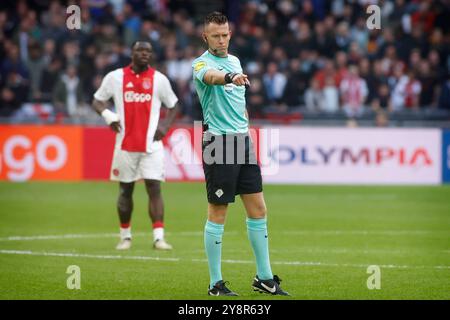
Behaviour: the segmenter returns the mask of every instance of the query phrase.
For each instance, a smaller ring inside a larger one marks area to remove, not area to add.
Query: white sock
[[[153,231],[153,237],[154,241],[164,239],[164,228],[160,227],[156,228],[154,228]]]
[[[121,226],[120,231],[120,236],[122,240],[128,238],[132,239],[131,238],[131,227],[126,228],[122,228]]]

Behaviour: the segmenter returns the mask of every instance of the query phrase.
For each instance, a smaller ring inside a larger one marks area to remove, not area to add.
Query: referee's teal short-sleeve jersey
[[[231,83],[224,85],[208,85],[203,82],[203,78],[206,72],[211,69],[215,69],[226,73],[231,72],[242,73],[242,68],[238,58],[229,54],[225,57],[219,57],[211,54],[208,50],[192,62],[194,84],[203,110],[204,123],[208,125],[208,131],[213,134],[219,135],[223,134],[244,133],[248,132],[248,120],[245,114],[246,109],[245,94],[245,86],[237,86]]]

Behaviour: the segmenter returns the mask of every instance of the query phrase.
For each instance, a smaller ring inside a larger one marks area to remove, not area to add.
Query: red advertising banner
[[[67,126],[49,126],[5,125],[0,127],[0,180],[18,181],[39,180],[109,180],[115,140],[115,133],[107,126],[99,127]],[[171,129],[163,140],[165,152],[165,175],[167,181],[204,181],[204,175],[202,165],[202,127],[200,122],[195,125],[178,126]],[[253,127],[250,131],[256,149],[258,151],[260,130]]]
[[[0,128],[0,180],[20,181],[35,180],[80,180],[82,177],[82,127],[58,126],[34,126],[22,125],[18,126],[2,125]]]
[[[113,153],[115,140],[115,133],[110,128],[102,127],[85,127],[83,130],[83,146],[82,153],[83,171],[82,178],[88,180],[100,180],[109,179]]]

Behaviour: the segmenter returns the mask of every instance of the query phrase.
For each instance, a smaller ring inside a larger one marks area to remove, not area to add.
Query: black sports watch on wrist
[[[238,76],[238,73],[230,72],[228,73],[226,73],[224,79],[225,79],[225,83],[232,83],[233,79],[237,74]]]

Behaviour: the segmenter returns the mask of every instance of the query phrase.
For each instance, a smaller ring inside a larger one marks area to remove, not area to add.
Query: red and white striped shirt
[[[342,96],[343,105],[347,106],[356,110],[362,108],[362,104],[365,98],[368,94],[368,90],[366,82],[363,78],[352,76],[351,75],[345,77],[341,82],[340,89]]]
[[[100,101],[106,101],[113,98],[115,107],[120,120],[120,124],[122,128],[121,132],[116,135],[116,146],[120,146],[122,150],[133,152],[151,152],[162,147],[162,141],[153,141],[154,135],[157,128],[160,115],[160,110],[162,102],[167,108],[173,108],[179,99],[174,93],[167,77],[158,71],[149,67],[148,69],[138,74],[133,71],[130,65],[110,72],[104,78],[100,87],[94,94],[94,98]]]

